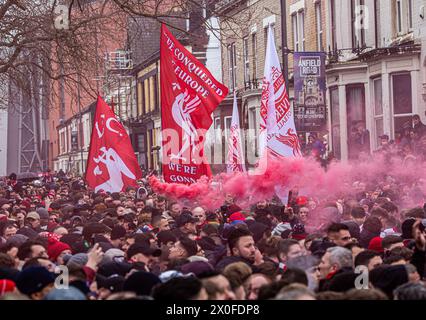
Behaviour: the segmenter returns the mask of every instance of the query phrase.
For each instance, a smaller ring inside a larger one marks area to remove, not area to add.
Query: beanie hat
[[[385,252],[382,246],[382,238],[380,237],[375,237],[371,239],[369,245],[368,244],[368,249],[371,250],[381,253]]]
[[[22,234],[16,234],[12,236],[6,241],[6,247],[18,247],[24,243],[29,239],[28,237]]]
[[[239,220],[237,221],[245,221],[246,219],[245,215],[241,212],[240,211],[232,213],[229,217],[229,221],[231,222]]]
[[[49,215],[48,211],[44,208],[42,207],[40,207],[36,209],[36,211],[38,214],[40,218],[41,219],[49,220],[47,219],[49,219]]]
[[[78,253],[76,254],[71,256],[67,262],[67,265],[72,265],[85,266],[88,261],[88,255],[85,253]]]
[[[63,288],[59,289],[55,288],[50,291],[43,300],[86,300],[85,296],[80,290],[73,286],[69,286],[67,289]]]
[[[214,269],[210,263],[202,261],[195,261],[184,264],[181,268],[181,272],[184,274],[188,274],[191,273],[198,277],[202,274],[205,273],[213,272],[215,270]]]
[[[16,285],[20,292],[24,294],[29,295],[39,292],[48,285],[53,283],[55,279],[54,275],[48,271],[45,267],[29,267],[20,272],[18,276],[17,275]]]
[[[138,271],[131,274],[125,281],[123,285],[123,291],[129,291],[134,292],[138,295],[150,295],[152,289],[156,284],[161,283],[160,279],[152,273],[147,272],[143,271]]]
[[[0,282],[0,296],[4,295],[4,294],[9,292],[13,292],[16,286],[16,285],[13,281],[6,279],[1,279]]]
[[[71,247],[67,244],[63,242],[58,241],[54,242],[56,240],[52,239],[49,239],[49,242],[47,250],[48,255],[50,260],[51,260],[54,262],[56,261],[58,257],[63,251],[67,250],[71,250]]]
[[[98,274],[96,277],[96,280],[98,289],[103,288],[110,290],[112,294],[113,293],[117,292],[122,291],[123,285],[125,281],[124,277],[117,274],[112,275],[108,277],[103,276]]]

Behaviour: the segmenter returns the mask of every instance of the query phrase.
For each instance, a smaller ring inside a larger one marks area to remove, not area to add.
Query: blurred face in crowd
[[[328,252],[326,252],[321,259],[321,261],[318,267],[319,275],[320,279],[325,279],[329,273],[333,272],[337,270],[337,266],[333,265],[333,267],[330,263],[330,253]]]
[[[170,212],[173,217],[176,217],[180,215],[182,208],[180,205],[181,204],[176,203],[172,205],[170,209]]]
[[[265,209],[267,206],[267,201],[266,200],[258,202],[256,206],[257,206],[258,209]]]
[[[137,201],[135,205],[138,211],[139,211],[145,208],[145,203],[142,201]]]
[[[69,249],[62,251],[58,257],[56,261],[59,265],[64,265],[64,262],[63,257],[66,255],[70,255],[72,254],[71,250],[67,250]]]
[[[308,219],[309,209],[306,207],[301,207],[299,210],[299,218],[300,222],[304,224],[306,223]]]
[[[160,220],[159,225],[159,231],[171,230],[170,229],[169,221],[166,219],[164,218]]]
[[[125,208],[122,206],[118,206],[116,210],[118,216],[122,216],[125,215]]]
[[[166,207],[166,201],[163,199],[157,199],[155,202],[155,207],[160,210],[163,211],[165,211]]]
[[[225,203],[228,205],[233,204],[234,201],[233,196],[232,194],[226,194],[225,199]]]
[[[29,258],[34,258],[39,257],[48,258],[48,255],[46,249],[41,245],[36,244],[36,245],[31,246],[31,257]]]
[[[140,221],[148,223],[150,223],[152,219],[152,212],[148,211],[141,211],[140,215],[139,216]]]
[[[192,222],[188,222],[190,223],[186,223],[183,227],[183,228],[186,232],[187,233],[191,233],[196,234],[197,232],[196,223]]]
[[[40,226],[40,221],[39,219],[27,218],[27,221],[31,227],[35,229],[36,228]]]
[[[330,232],[328,235],[329,239],[337,245],[342,247],[346,245],[351,242],[352,242],[352,239],[348,230],[341,230],[338,232]]]
[[[247,299],[250,300],[256,300],[258,297],[260,288],[265,285],[269,284],[271,281],[263,275],[261,274],[254,274],[250,276],[250,277],[247,281]]]
[[[14,226],[7,226],[9,227],[5,228],[3,236],[4,239],[7,240],[11,237],[16,234],[17,230],[18,229]]]
[[[239,256],[244,258],[252,262],[256,261],[255,260],[256,249],[254,241],[252,236],[242,236],[244,237],[240,237],[236,244],[236,245],[232,250],[232,254],[235,256]]]
[[[169,260],[187,258],[188,256],[188,254],[184,247],[181,245],[180,241],[178,241],[170,248],[169,253]]]
[[[371,271],[377,267],[383,264],[383,261],[381,257],[380,256],[376,256],[371,259],[370,260],[367,266],[369,272],[370,271]]]
[[[68,234],[68,230],[67,229],[63,227],[58,227],[60,228],[56,228],[54,231],[54,235],[55,234],[61,237],[66,234]]]
[[[131,245],[135,243],[135,239],[133,238],[126,238],[122,246],[122,250],[126,252]]]
[[[194,217],[198,219],[197,225],[203,225],[206,220],[206,215],[205,210],[201,207],[197,207],[193,209],[192,212],[193,217]]]
[[[231,289],[231,287],[229,281],[225,276],[221,275],[218,275],[207,279],[209,280],[206,281],[213,283],[212,284],[216,286],[216,293],[214,297],[211,298],[214,300],[235,300],[236,298],[234,293]]]

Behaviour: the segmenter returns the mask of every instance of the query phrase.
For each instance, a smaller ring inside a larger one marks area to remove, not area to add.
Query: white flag
[[[232,119],[230,129],[230,134],[228,140],[227,170],[228,173],[233,172],[241,172],[245,171],[244,164],[244,158],[242,144],[241,136],[241,132],[237,102],[236,95],[234,91],[234,97]]]
[[[301,151],[299,141],[295,127],[293,111],[291,107],[285,83],[276,49],[271,25],[269,26],[267,47],[266,51],[264,75],[262,88],[262,92],[260,114],[260,132],[259,136],[260,156],[262,157],[268,149],[270,154],[276,157],[301,157]]]

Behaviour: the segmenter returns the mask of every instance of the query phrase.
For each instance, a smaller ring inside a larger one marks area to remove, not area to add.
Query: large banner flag
[[[325,59],[325,52],[294,52],[294,104],[295,120],[298,129],[304,131],[319,131],[325,128],[326,124],[326,102]]]
[[[301,151],[298,137],[295,129],[294,116],[290,103],[283,75],[281,69],[273,36],[271,25],[268,31],[268,37],[265,61],[264,77],[263,79],[260,114],[260,127],[259,142],[261,157],[266,154],[266,150],[270,154],[276,157],[301,157]]]
[[[88,185],[95,190],[95,192],[101,191],[108,192],[119,192],[124,191],[128,186],[137,187],[136,180],[142,178],[142,173],[137,160],[129,137],[124,127],[117,119],[113,111],[100,96],[98,96],[94,122],[91,137],[90,147],[85,178]]]
[[[183,45],[179,43],[164,24],[161,28],[160,60],[162,129],[163,137],[162,145],[163,165],[163,174],[165,182],[171,182],[189,184],[193,183],[203,176],[211,176],[210,167],[203,154],[205,135],[212,123],[211,114],[222,100],[227,96],[228,90],[225,86],[217,81],[205,67],[202,63],[197,60]]]
[[[227,169],[227,173],[238,172],[245,172],[244,163],[244,157],[241,136],[241,132],[239,116],[238,108],[237,103],[236,93],[234,92],[233,108],[232,117],[229,136],[228,139]]]

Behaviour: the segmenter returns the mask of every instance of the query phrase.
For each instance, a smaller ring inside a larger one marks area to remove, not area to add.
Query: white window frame
[[[231,90],[234,90],[236,86],[236,53],[235,42],[228,45],[228,61],[229,81],[229,86]]]
[[[249,38],[248,36],[243,38],[243,56],[244,76],[244,82],[246,83],[250,82],[250,64],[249,45]]]
[[[253,80],[257,80],[258,65],[257,64],[257,32],[253,32],[251,35],[252,46],[251,46],[253,61]]]
[[[404,16],[403,12],[404,12],[403,0],[397,0],[396,3],[396,19],[397,27],[396,25],[397,31],[397,35],[399,35],[403,34],[404,30],[404,21],[403,16]]]
[[[390,99],[391,97],[391,107],[392,105],[391,112],[391,132],[392,138],[394,138],[395,128],[395,119],[398,118],[413,116],[414,114],[414,99],[412,89],[412,82],[411,83],[411,93],[410,91],[411,99],[411,109],[412,107],[411,113],[407,113],[395,114],[394,105],[394,95],[393,78],[394,76],[403,75],[409,75],[410,77],[410,81],[412,81],[413,81],[412,76],[410,72],[398,72],[390,75],[390,80],[391,94]]]
[[[317,39],[317,50],[320,51],[324,51],[323,42],[322,35],[323,37],[322,18],[322,11],[321,2],[319,1],[318,0],[315,4],[316,27]]]
[[[304,28],[305,24],[304,22],[305,18],[304,14],[304,10],[300,10],[292,15],[293,37],[294,35],[294,51],[297,52],[303,52],[305,49],[305,30]]]
[[[383,86],[382,79],[381,77],[377,77],[372,79],[372,89],[373,97],[372,101],[374,102],[373,105],[373,111],[374,127],[375,147],[378,147],[378,140],[380,135],[377,130],[377,121],[382,120],[383,126],[383,130],[384,128],[384,121],[383,100]],[[376,111],[376,102],[377,100],[375,88],[376,88],[376,82],[380,82],[381,102],[381,114],[377,114]]]

